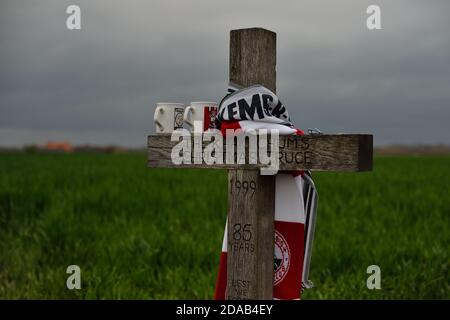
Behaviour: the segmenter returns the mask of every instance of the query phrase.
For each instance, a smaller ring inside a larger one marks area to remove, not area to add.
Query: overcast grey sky
[[[0,6],[0,146],[17,146],[32,143],[44,143],[49,140],[66,140],[74,143],[115,144],[127,146],[144,146],[147,134],[154,131],[152,121],[155,102],[161,101],[182,102],[205,100],[220,101],[227,87],[229,32],[232,28],[263,27],[277,32],[277,93],[288,109],[295,124],[300,128],[317,127],[326,132],[349,132],[374,133],[375,144],[449,143],[450,130],[450,0],[330,1],[223,1],[199,0],[195,1],[151,0],[146,1],[78,0],[67,1],[57,0],[2,0]],[[66,27],[66,7],[71,4],[80,5],[82,13],[82,30],[69,32]],[[366,27],[366,9],[371,3],[381,6],[382,30],[369,31]]]

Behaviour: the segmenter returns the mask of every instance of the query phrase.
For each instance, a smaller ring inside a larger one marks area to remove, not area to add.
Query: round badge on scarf
[[[275,242],[274,259],[274,285],[276,285],[283,280],[289,269],[290,263],[290,251],[289,246],[287,242],[283,236],[277,231],[275,231],[274,244]]]

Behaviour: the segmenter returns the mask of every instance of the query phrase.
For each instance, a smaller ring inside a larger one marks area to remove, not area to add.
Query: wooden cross
[[[148,167],[185,168],[209,168],[228,169],[228,230],[227,299],[273,299],[274,220],[275,200],[275,175],[260,175],[261,164],[223,164],[209,165],[205,163],[176,165],[172,163],[171,156],[172,147],[179,142],[171,142],[170,135],[149,135],[148,140]],[[289,136],[280,136],[279,148],[280,170],[345,171],[372,171],[373,143],[372,135],[362,134],[321,134],[319,135]],[[231,82],[245,87],[256,84],[260,84],[275,92],[276,88],[276,33],[260,28],[231,30],[230,41],[229,77]],[[240,192],[245,183],[252,188],[251,192]],[[235,250],[249,245],[255,250]]]

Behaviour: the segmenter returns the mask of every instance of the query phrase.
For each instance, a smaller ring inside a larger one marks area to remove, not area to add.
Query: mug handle
[[[164,109],[160,106],[157,106],[155,110],[154,117],[154,122],[162,132],[164,129],[163,125],[162,124],[159,120],[158,117],[160,113],[162,114],[164,113]]]
[[[185,109],[183,117],[184,122],[186,122],[189,126],[193,127],[194,126],[192,122],[189,118],[188,115],[189,117],[189,113],[192,109],[192,112],[194,112],[194,108],[191,106],[187,106]]]

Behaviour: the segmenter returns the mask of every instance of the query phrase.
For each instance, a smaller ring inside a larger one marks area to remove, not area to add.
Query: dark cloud
[[[365,28],[366,7],[373,2],[359,0],[339,2],[335,1],[176,1],[172,0],[156,1],[31,1],[7,0],[0,3],[0,145],[20,145],[26,143],[41,143],[51,139],[64,139],[79,143],[114,143],[143,147],[146,134],[153,131],[152,116],[154,105],[157,101],[189,102],[195,100],[220,100],[226,88],[228,75],[228,38],[230,29],[259,26],[276,31],[278,35],[278,93],[300,128],[318,127],[328,132],[373,132],[376,144],[397,143],[447,143],[450,132],[447,122],[450,117],[450,41],[447,33],[450,28],[450,1],[376,1],[382,8],[382,30],[370,31]],[[65,27],[66,9],[69,4],[81,5],[82,13],[82,31],[68,31]]]

